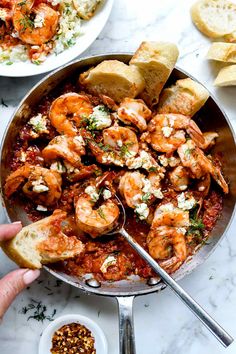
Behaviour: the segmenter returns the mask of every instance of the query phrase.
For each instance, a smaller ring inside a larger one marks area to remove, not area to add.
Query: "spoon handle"
[[[132,237],[128,234],[124,228],[120,229],[120,233],[139,254],[163,280],[165,284],[169,286],[174,292],[190,309],[198,318],[208,329],[218,340],[223,346],[228,347],[232,343],[234,339],[211,317],[189,294],[163,269],[159,265]]]

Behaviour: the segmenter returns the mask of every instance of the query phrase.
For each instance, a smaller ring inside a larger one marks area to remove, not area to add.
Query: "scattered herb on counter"
[[[8,106],[3,99],[2,97],[1,100],[1,105],[4,107],[8,107]]]
[[[74,354],[81,353],[92,354],[96,354],[96,350],[94,346],[95,341],[93,336],[90,330],[85,327],[85,326],[78,323],[72,323],[65,325],[58,329],[54,334],[52,338],[52,347],[50,351],[53,354],[58,354],[69,353]]]
[[[57,310],[55,308],[50,316],[47,313],[47,307],[44,305],[43,305],[41,301],[37,301],[33,299],[31,299],[31,303],[28,304],[28,306],[23,307],[20,313],[25,314],[30,314],[30,315],[27,319],[27,320],[34,319],[40,322],[43,322],[44,320],[53,321],[53,319],[55,315]]]

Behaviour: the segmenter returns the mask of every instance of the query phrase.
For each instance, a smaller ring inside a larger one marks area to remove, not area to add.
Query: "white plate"
[[[65,315],[60,317],[56,319],[47,326],[43,332],[39,344],[39,349],[38,354],[51,354],[50,350],[52,345],[52,337],[55,331],[56,331],[61,327],[66,324],[73,322],[79,323],[87,327],[92,333],[95,339],[96,354],[107,354],[108,350],[107,341],[103,332],[99,326],[95,322],[88,318],[84,316],[77,314],[71,314]]]
[[[23,77],[35,75],[44,73],[50,71],[59,67],[62,65],[67,63],[75,58],[85,51],[94,41],[98,36],[107,22],[112,9],[113,3],[114,0],[103,0],[103,2],[98,8],[95,14],[90,21],[82,21],[81,29],[83,33],[80,37],[77,38],[75,45],[65,50],[61,53],[57,55],[53,54],[49,55],[45,61],[45,62],[40,65],[36,65],[31,63],[30,61],[13,63],[12,65],[0,64],[0,75],[10,77]]]

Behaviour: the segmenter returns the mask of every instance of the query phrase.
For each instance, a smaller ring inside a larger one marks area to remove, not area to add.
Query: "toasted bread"
[[[169,88],[164,89],[160,97],[160,101],[156,111],[159,113],[173,113],[182,114],[191,117],[204,105],[208,98],[209,94],[207,90],[200,84],[196,82],[189,78],[177,80],[175,84]]]
[[[127,65],[122,62],[115,60],[105,60],[95,67],[81,74],[79,78],[79,83],[89,92],[95,95],[106,95],[113,99],[116,102],[121,102],[125,97],[135,98],[144,88],[145,83],[143,78],[139,71],[135,66],[131,67]]]
[[[145,80],[145,88],[141,95],[145,102],[150,106],[152,106],[158,103],[160,93],[162,89],[170,75],[175,65],[178,58],[179,53],[178,49],[175,44],[164,42],[142,42],[140,46],[130,61],[130,65],[138,68]]]
[[[74,6],[78,13],[81,18],[85,20],[89,20],[94,14],[99,3],[101,3],[101,0],[73,0],[73,2]]]
[[[236,44],[226,43],[220,42],[216,42],[212,44],[207,54],[207,59],[219,61],[223,62],[236,63]]]
[[[226,0],[199,0],[192,6],[191,11],[191,16],[194,23],[201,32],[207,36],[211,38],[219,38],[229,34],[236,31],[236,4]]]
[[[1,243],[3,251],[16,263],[21,267],[36,269],[42,268],[42,264],[51,263],[75,257],[79,255],[84,249],[84,245],[74,236],[67,237],[60,229],[60,224],[66,217],[66,212],[59,210],[55,210],[53,214],[48,217],[22,228],[22,230],[12,239]]]
[[[216,78],[213,85],[221,87],[224,86],[235,86],[236,84],[236,65],[229,65],[231,66],[227,66],[221,69]]]

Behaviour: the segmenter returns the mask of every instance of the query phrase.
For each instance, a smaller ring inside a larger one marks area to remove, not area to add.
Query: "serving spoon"
[[[173,291],[187,306],[195,315],[207,328],[217,339],[224,347],[228,347],[234,340],[204,309],[172,278],[149,254],[125,229],[126,218],[126,214],[125,209],[123,204],[117,195],[115,195],[120,207],[121,211],[121,216],[117,226],[110,232],[107,235],[121,234],[126,240],[149,265],[161,278],[165,284],[169,286]]]

